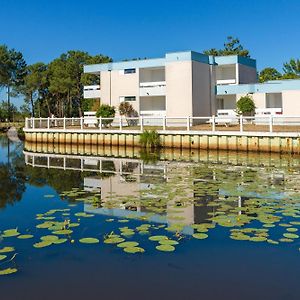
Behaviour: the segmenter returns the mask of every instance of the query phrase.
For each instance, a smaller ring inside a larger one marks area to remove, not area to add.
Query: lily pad
[[[116,244],[121,243],[125,241],[125,239],[118,237],[111,237],[104,240],[105,245],[106,244]]]
[[[13,247],[5,247],[1,249],[0,248],[0,253],[5,253],[14,252],[15,250],[15,248]]]
[[[124,248],[129,248],[136,247],[140,244],[138,243],[133,241],[129,241],[127,242],[123,242],[118,244],[117,247]]]
[[[33,235],[27,234],[28,235],[23,234],[25,235],[20,235],[16,238],[21,239],[30,239],[34,237]]]
[[[204,233],[194,233],[192,236],[197,239],[204,239],[208,238],[208,235]]]
[[[68,235],[72,233],[73,231],[69,229],[62,229],[64,230],[53,231],[53,234],[60,235]]]
[[[282,235],[286,238],[291,239],[295,239],[299,238],[299,235],[291,233],[285,233]]]
[[[138,253],[142,253],[146,251],[142,248],[140,247],[126,247],[122,249],[124,250],[124,252],[132,254]]]
[[[99,243],[99,239],[95,238],[90,238],[91,237],[87,238],[83,238],[78,241],[81,243],[88,244],[92,244]]]
[[[157,236],[153,236],[149,237],[149,240],[154,241],[158,241],[168,239],[168,237],[163,235],[155,235]]]
[[[159,240],[158,242],[163,245],[177,245],[179,244],[176,240],[166,239],[162,239],[164,240]]]
[[[53,242],[47,241],[43,241],[41,242],[35,243],[33,246],[33,247],[38,248],[42,248],[47,247],[53,244],[51,243]]]
[[[15,268],[9,268],[1,270],[0,271],[0,276],[3,275],[9,275],[17,272],[18,270]]]
[[[10,237],[14,237],[20,235],[20,234],[17,229],[7,229],[9,230],[5,230],[3,233],[2,237],[7,237],[5,238]]]
[[[158,245],[160,246],[156,246],[156,249],[160,251],[167,252],[171,252],[175,251],[175,247],[171,245]]]

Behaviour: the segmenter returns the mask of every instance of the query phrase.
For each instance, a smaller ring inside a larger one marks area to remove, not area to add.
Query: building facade
[[[257,108],[281,108],[284,115],[300,115],[300,80],[280,80],[263,83],[257,83],[257,77],[256,60],[239,56],[209,56],[192,51],[181,52],[167,53],[164,58],[126,61],[101,64],[87,65],[83,68],[85,73],[99,75],[99,85],[84,86],[84,98],[100,98],[101,103],[112,105],[117,108],[121,102],[126,101],[130,102],[138,113],[143,116],[160,116],[175,117],[198,116],[212,116],[220,109],[236,109],[236,103],[240,97],[249,94],[253,97]]]

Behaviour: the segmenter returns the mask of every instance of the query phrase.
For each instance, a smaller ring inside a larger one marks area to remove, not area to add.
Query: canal
[[[217,152],[164,152],[151,154],[132,149],[77,148],[8,141],[6,136],[0,134],[0,280],[1,300],[46,299],[210,299],[299,299],[300,243],[299,235],[300,221],[300,157],[265,154]]]

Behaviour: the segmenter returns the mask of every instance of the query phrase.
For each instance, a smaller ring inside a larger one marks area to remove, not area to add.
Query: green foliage
[[[272,80],[277,80],[281,78],[282,77],[281,73],[276,70],[275,68],[268,67],[264,69],[259,73],[259,82],[264,82]]]
[[[251,96],[247,95],[242,97],[237,101],[237,110],[239,114],[248,115],[250,115],[255,112],[255,104]]]
[[[147,148],[154,149],[159,148],[161,145],[160,141],[160,137],[157,131],[153,130],[150,131],[146,130],[141,134],[140,135],[140,144],[143,148]]]
[[[288,62],[284,63],[284,65],[283,69],[285,73],[285,75],[284,75],[286,79],[293,79],[300,78],[300,60],[298,59],[292,59]]]
[[[249,50],[244,49],[244,47],[240,44],[240,40],[231,36],[229,36],[228,35],[227,40],[224,44],[224,48],[222,49],[217,50],[216,48],[212,48],[208,50],[205,50],[203,53],[207,55],[220,56],[237,55],[246,57],[250,57],[250,55]]]
[[[48,64],[38,63],[27,67],[26,74],[23,84],[17,89],[25,97],[25,102],[31,104],[32,115],[46,117],[53,114],[57,117],[63,117],[82,116],[84,110],[89,106],[90,102],[86,102],[83,98],[83,85],[88,85],[99,84],[99,76],[88,74],[83,74],[83,66],[87,64],[102,63],[112,62],[109,57],[101,55],[91,56],[87,52],[77,51],[68,51]]]
[[[112,118],[112,119],[106,120],[102,120],[102,124],[106,126],[107,126],[113,122],[113,119],[115,116],[115,108],[106,104],[102,104],[97,111],[96,114],[97,117],[108,118]]]
[[[138,117],[138,113],[137,112],[133,107],[131,103],[125,101],[125,102],[120,103],[119,107],[119,111],[120,115],[122,115],[128,118],[134,118]],[[127,119],[127,122],[129,126],[136,126],[138,122],[138,119]]]

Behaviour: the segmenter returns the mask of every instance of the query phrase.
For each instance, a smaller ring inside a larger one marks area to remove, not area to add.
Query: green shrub
[[[237,104],[237,111],[239,114],[246,115],[252,115],[255,111],[255,104],[251,96],[247,95],[242,97],[237,101],[236,106]]]
[[[140,145],[144,148],[148,148],[153,149],[158,148],[161,146],[160,141],[160,137],[157,131],[153,130],[150,131],[146,130],[141,134],[140,135]]]
[[[120,103],[119,108],[119,112],[121,116],[123,115],[127,118],[131,118],[136,117],[134,118],[138,117],[138,113],[137,112],[133,107],[131,103],[125,101],[125,102]],[[138,119],[126,119],[128,124],[128,126],[137,126],[138,122]]]
[[[107,126],[113,122],[113,118],[115,117],[115,108],[106,104],[102,104],[98,109],[96,113],[96,115],[99,119],[99,117],[106,118],[112,118],[109,120],[102,120],[102,124],[106,126]]]

